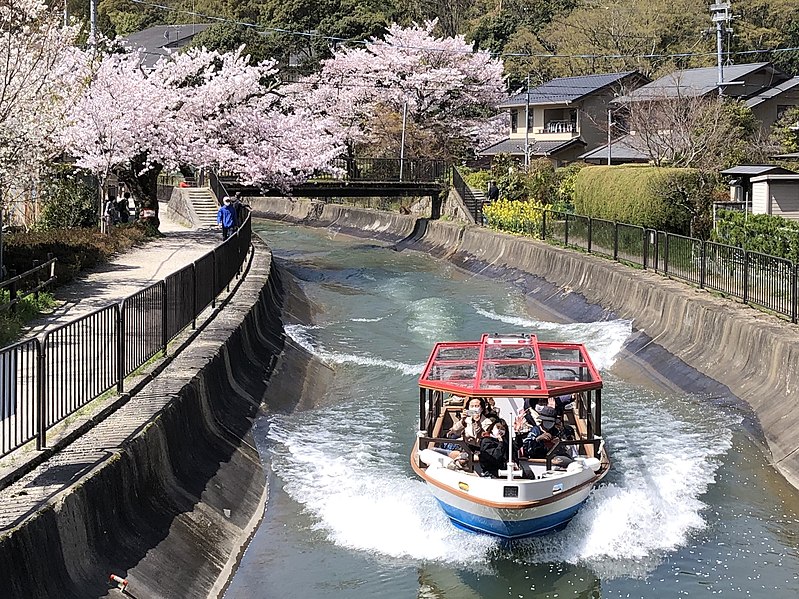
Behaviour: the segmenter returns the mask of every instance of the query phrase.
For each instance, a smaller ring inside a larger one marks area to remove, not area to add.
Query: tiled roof
[[[615,161],[629,161],[633,162],[648,161],[650,156],[634,147],[632,143],[632,136],[626,135],[613,141],[611,145],[611,158]],[[607,144],[596,149],[585,153],[578,157],[581,160],[607,160]]]
[[[151,27],[142,31],[136,32],[122,38],[121,41],[132,50],[139,50],[142,54],[142,68],[151,69],[160,58],[174,52],[179,48],[188,44],[195,35],[208,28],[212,24],[188,24],[186,25],[160,25]]]
[[[531,139],[529,143],[530,156],[550,156],[576,144],[586,145],[579,137],[564,141],[535,141]],[[477,152],[480,156],[491,156],[505,153],[513,155],[524,155],[525,144],[523,139],[505,139],[505,140],[482,149]]]
[[[767,174],[794,174],[794,171],[773,165],[740,165],[720,171],[720,174],[725,175],[736,175],[757,176]]]
[[[718,73],[716,67],[707,67],[675,71],[635,90],[615,101],[621,103],[651,99],[658,99],[666,97],[700,97],[717,90]],[[734,95],[735,83],[742,81],[744,77],[757,71],[764,70],[771,71],[776,83],[784,81],[788,76],[767,62],[725,66],[723,71],[724,81],[731,84],[728,91]]]
[[[753,108],[759,104],[793,89],[799,87],[799,76],[796,76],[773,87],[765,90],[759,94],[750,98],[746,101],[746,105],[751,108]]]
[[[534,105],[573,102],[611,85],[618,84],[624,79],[633,75],[643,76],[634,71],[557,78],[529,90],[530,104]],[[526,105],[527,99],[527,93],[522,91],[500,104],[500,109],[514,106]]]

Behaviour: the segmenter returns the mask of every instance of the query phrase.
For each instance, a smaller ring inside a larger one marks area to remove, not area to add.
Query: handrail
[[[624,223],[543,208],[529,211],[532,215],[503,224],[489,223],[495,229],[525,234],[531,237],[633,265],[696,285],[701,289],[711,289],[728,296],[740,298],[747,305],[760,307],[787,318],[793,323],[799,322],[799,264],[783,258],[695,238]]]
[[[251,214],[247,211],[241,225],[228,239],[191,264],[117,303],[113,303],[48,330],[41,338],[19,342],[0,349],[0,389],[4,390],[1,405],[0,458],[34,439],[39,450],[46,446],[48,429],[116,386],[117,393],[123,393],[125,379],[148,360],[160,352],[166,355],[169,342],[181,331],[194,326],[196,319],[209,303],[214,306],[218,295],[241,274],[252,241]]]
[[[23,297],[33,294],[37,294],[51,283],[55,281],[55,265],[58,259],[48,254],[49,259],[41,264],[37,264],[34,260],[34,267],[20,274],[0,282],[0,289],[10,288],[10,295],[8,303],[0,304],[0,310],[10,309],[15,312],[17,304],[21,301]],[[21,298],[19,292],[18,283],[35,276],[38,283],[33,288],[25,290]],[[49,269],[49,274],[47,279],[43,281],[39,281],[39,272]]]

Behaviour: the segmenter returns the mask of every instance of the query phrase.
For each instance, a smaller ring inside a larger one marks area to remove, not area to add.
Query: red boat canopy
[[[602,381],[583,344],[539,342],[535,335],[509,335],[483,334],[481,341],[465,342],[448,342],[436,344],[419,381],[420,387],[448,392],[465,396],[494,396],[552,397],[601,388]]]

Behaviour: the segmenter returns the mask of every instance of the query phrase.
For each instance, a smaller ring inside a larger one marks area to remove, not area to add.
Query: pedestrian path
[[[191,229],[168,219],[165,204],[161,204],[159,214],[163,236],[117,256],[108,263],[98,266],[67,285],[56,289],[55,294],[59,304],[53,312],[31,322],[25,334],[26,339],[40,335],[50,329],[78,318],[93,311],[121,301],[127,297],[192,263],[221,243],[221,230],[210,226]]]

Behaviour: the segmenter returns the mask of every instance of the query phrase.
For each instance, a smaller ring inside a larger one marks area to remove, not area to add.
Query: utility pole
[[[524,162],[525,168],[529,167],[529,140],[530,110],[530,76],[528,73],[526,85],[526,96],[525,119],[525,142],[524,149],[525,151]]]
[[[612,164],[612,129],[613,125],[612,116],[612,109],[608,107],[607,114],[607,127],[608,131],[607,136],[607,164],[610,165]]]
[[[406,128],[407,112],[408,104],[406,100],[403,105],[402,122],[401,146],[400,151],[399,177],[399,181],[402,182],[403,180],[404,154],[405,146]]]
[[[715,23],[716,31],[717,57],[717,63],[718,79],[717,83],[719,95],[723,95],[723,85],[724,81],[723,68],[723,37],[725,32],[729,31],[727,26],[732,19],[731,8],[730,2],[721,2],[710,5],[711,20]]]
[[[90,28],[89,41],[90,45],[96,45],[96,25],[97,17],[96,0],[90,0]]]

